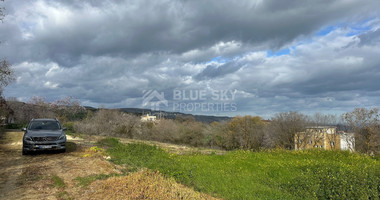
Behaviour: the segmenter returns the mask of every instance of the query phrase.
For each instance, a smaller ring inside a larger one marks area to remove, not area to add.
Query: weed
[[[93,175],[82,177],[76,177],[74,180],[78,182],[77,185],[82,187],[86,187],[94,181],[97,180],[102,180],[107,179],[111,177],[118,176],[122,175],[120,174],[113,173],[109,174],[101,174]]]
[[[65,188],[66,186],[63,180],[63,179],[56,175],[55,175],[51,177],[51,179],[53,182],[52,186],[53,185],[55,187],[61,188]]]

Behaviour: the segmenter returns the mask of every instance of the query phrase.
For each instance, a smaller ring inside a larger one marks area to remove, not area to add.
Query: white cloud
[[[0,53],[12,62],[17,75],[17,81],[5,89],[5,95],[18,97],[23,100],[35,95],[55,99],[67,95],[77,97],[86,105],[103,105],[111,107],[141,107],[142,90],[153,89],[169,94],[173,89],[237,90],[238,114],[258,114],[264,116],[277,112],[295,110],[308,112],[325,110],[337,112],[346,111],[358,106],[378,106],[380,90],[377,82],[380,75],[379,60],[380,49],[378,1],[366,0],[362,2],[338,0],[331,2],[319,0],[306,4],[294,2],[262,1],[220,1],[216,2],[167,0],[162,2],[148,3],[144,1],[113,2],[105,1],[80,2],[76,1],[48,1],[40,0],[35,2],[19,1],[5,1],[5,6],[9,11],[4,23],[0,25],[0,38],[4,41],[0,47]],[[267,53],[290,48],[289,53],[268,57]],[[330,26],[334,27],[330,33],[316,36],[316,32]]]

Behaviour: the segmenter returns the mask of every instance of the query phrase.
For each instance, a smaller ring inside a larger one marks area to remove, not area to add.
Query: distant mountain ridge
[[[188,117],[192,117],[197,121],[207,123],[215,122],[228,121],[232,119],[232,117],[224,116],[201,115],[197,115],[189,114],[178,112],[158,111],[149,109],[133,108],[114,108],[123,112],[132,114],[140,116],[148,114],[151,115],[157,116],[157,118],[174,119],[178,117],[186,118]],[[99,109],[87,106],[83,106],[88,110],[90,110],[95,111]]]
[[[197,121],[201,122],[210,123],[216,121],[216,122],[227,121],[231,120],[233,118],[226,116],[222,116],[202,115],[197,115],[189,114],[178,112],[158,111],[153,110],[149,109],[131,108],[119,108],[122,112],[131,113],[139,115],[142,115],[147,114],[156,116],[159,118],[161,117],[167,119],[174,119],[178,117],[182,117],[184,118],[188,117],[192,117]]]

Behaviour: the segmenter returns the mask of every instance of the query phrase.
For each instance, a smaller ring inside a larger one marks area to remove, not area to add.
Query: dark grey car
[[[66,150],[66,136],[64,132],[67,128],[62,128],[58,120],[56,119],[32,119],[27,128],[21,129],[24,131],[22,153],[24,155],[30,152],[40,151],[45,150],[55,150],[63,152],[67,151]]]

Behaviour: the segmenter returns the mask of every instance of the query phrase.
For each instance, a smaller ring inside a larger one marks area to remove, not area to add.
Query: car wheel
[[[28,151],[22,150],[22,155],[28,155]]]

